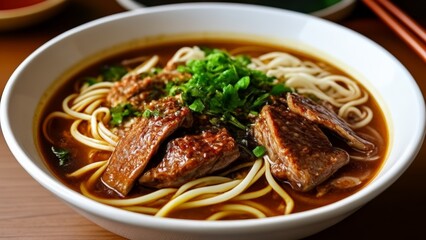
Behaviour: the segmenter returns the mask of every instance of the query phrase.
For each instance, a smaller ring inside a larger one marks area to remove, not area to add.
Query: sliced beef
[[[196,135],[187,135],[183,137],[174,139],[168,143],[167,147],[166,154],[159,164],[151,169],[145,172],[139,180],[139,183],[146,186],[158,188],[169,187],[178,187],[194,179],[205,176],[226,167],[237,159],[240,155],[238,145],[225,128],[218,130],[210,130],[204,131],[200,134]]]
[[[349,125],[334,112],[327,108],[314,102],[310,99],[297,94],[292,93],[287,95],[287,100],[290,110],[304,117],[333,131],[339,135],[346,140],[347,144],[352,147],[364,151],[369,151],[374,149],[375,145],[357,135],[349,126]]]
[[[152,76],[148,76],[141,79],[141,75],[132,75],[125,78],[115,83],[110,92],[107,96],[107,102],[108,106],[113,107],[125,103],[129,103],[136,107],[143,107],[144,104],[157,99],[165,94],[165,88],[167,83],[171,81],[179,81],[190,78],[187,74],[182,74],[178,72],[165,72]]]
[[[267,149],[267,153],[271,161],[271,172],[277,178],[284,181],[286,180],[291,184],[292,188],[298,191],[308,191],[310,190],[328,178],[341,167],[349,162],[349,156],[347,152],[341,149],[333,147],[326,136],[317,125],[293,112],[289,111],[285,105],[281,104],[275,106],[267,105],[262,108],[259,118],[255,122],[253,130],[254,136],[257,141]]]
[[[161,143],[177,129],[182,125],[187,126],[191,125],[192,121],[192,116],[190,110],[186,107],[182,107],[178,100],[172,97],[168,97],[151,103],[148,108],[158,113],[154,116],[147,118],[143,117],[138,119],[138,122],[134,124],[125,136],[120,140],[110,158],[108,166],[102,176],[103,183],[120,194],[124,196],[130,191],[134,183],[144,171],[147,164],[157,151]]]

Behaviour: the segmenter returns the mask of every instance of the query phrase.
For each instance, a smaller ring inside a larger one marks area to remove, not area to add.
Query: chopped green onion
[[[191,78],[187,81],[177,81],[167,85],[166,89],[169,95],[181,94],[184,103],[193,111],[202,114],[206,114],[216,118],[215,123],[219,120],[225,123],[229,123],[241,129],[246,129],[249,122],[249,115],[253,112],[258,112],[261,108],[268,100],[271,95],[277,95],[290,90],[283,84],[276,85],[273,78],[260,71],[251,69],[247,66],[251,61],[248,56],[231,56],[225,51],[218,49],[213,49],[203,48],[206,57],[204,59],[190,60],[184,65],[178,66],[178,71],[191,74]]]
[[[83,80],[86,80],[84,81],[90,85],[88,86],[91,86],[95,84],[100,82],[100,79],[99,78],[91,77],[87,77]]]
[[[255,156],[260,158],[261,157],[265,155],[266,153],[266,148],[263,146],[259,146],[255,147],[252,151]]]
[[[110,124],[113,126],[117,126],[121,124],[124,120],[125,118],[132,117],[138,117],[142,115],[140,111],[135,108],[134,106],[129,103],[125,103],[127,104],[123,104],[117,105],[117,106],[110,109],[111,117]]]
[[[278,84],[273,86],[270,93],[272,94],[270,95],[276,95],[274,96],[281,95],[283,93],[287,92],[291,92],[291,89],[287,87],[283,84]]]
[[[200,113],[204,110],[205,106],[201,100],[200,99],[196,99],[190,106],[189,104],[189,107],[192,111]]]
[[[51,149],[54,154],[58,159],[59,163],[58,161],[59,166],[64,166],[68,164],[69,163],[70,155],[69,151],[65,149],[61,148],[57,148],[53,146],[52,145]]]
[[[104,81],[108,81],[112,82],[121,80],[122,77],[128,72],[127,69],[122,66],[115,65],[113,66],[104,66],[101,71],[101,74],[104,80]]]

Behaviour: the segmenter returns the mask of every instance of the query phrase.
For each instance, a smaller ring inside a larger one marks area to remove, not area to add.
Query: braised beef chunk
[[[123,78],[122,80],[115,83],[107,97],[107,102],[108,106],[113,107],[123,103],[129,103],[137,107],[145,105],[143,104],[157,99],[163,95],[164,95],[164,90],[167,82],[176,80],[180,80],[190,77],[182,73],[176,72],[165,72],[154,76],[148,76],[141,79],[139,75],[133,75]]]
[[[288,110],[286,106],[281,104],[276,106],[267,105],[262,108],[259,118],[255,122],[253,130],[254,136],[257,141],[267,149],[267,153],[272,162],[271,165],[271,172],[277,178],[284,181],[287,180],[291,185],[293,189],[300,191],[308,191],[324,181],[341,167],[349,162],[349,156],[347,152],[341,149],[333,147],[328,139],[317,125],[302,117]]]
[[[183,125],[188,126],[192,123],[192,116],[190,110],[186,107],[182,107],[177,99],[172,97],[168,97],[161,100],[152,102],[148,107],[153,111],[157,111],[157,114],[148,118],[143,117],[138,119],[138,123],[134,124],[128,133],[120,140],[110,158],[108,166],[102,176],[102,181],[110,188],[114,190],[118,193],[124,196],[130,191],[134,183],[140,176],[144,170],[147,164],[158,149],[161,143],[178,128]]]
[[[333,131],[339,135],[346,140],[347,144],[352,147],[364,151],[369,151],[375,148],[374,144],[362,138],[355,133],[344,120],[341,119],[337,114],[325,107],[314,102],[308,98],[293,93],[287,95],[287,100],[290,110],[304,117]]]
[[[194,179],[205,176],[209,174],[224,168],[236,160],[240,155],[238,146],[233,138],[229,134],[225,128],[218,130],[207,130],[198,135],[187,135],[183,137],[174,139],[168,143],[167,147],[166,154],[159,164],[145,172],[139,180],[142,185],[158,188],[169,187],[178,187]]]

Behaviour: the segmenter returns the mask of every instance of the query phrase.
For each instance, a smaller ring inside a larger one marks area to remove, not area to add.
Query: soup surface
[[[92,199],[127,210],[158,216],[188,219],[239,219],[269,217],[309,210],[338,201],[358,191],[374,178],[386,157],[388,138],[386,121],[373,96],[351,76],[322,59],[318,59],[285,47],[254,42],[217,39],[199,39],[173,42],[131,49],[98,61],[81,69],[52,93],[42,108],[39,124],[39,146],[47,165],[66,185]]]

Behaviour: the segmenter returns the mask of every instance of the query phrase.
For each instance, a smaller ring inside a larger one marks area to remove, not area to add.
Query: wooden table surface
[[[6,145],[2,134],[0,134],[0,238],[36,239],[121,239],[121,238],[99,227],[78,214],[46,190],[28,175],[15,160]],[[417,157],[407,171],[389,188],[375,199],[346,219],[332,227],[307,239],[414,239],[425,238],[426,221],[423,219],[426,214],[426,145],[423,145]],[[104,16],[124,11],[114,0],[69,0],[67,7],[59,14],[48,21],[30,28],[9,32],[0,33],[0,87],[1,91],[15,68],[33,51],[48,40],[69,29],[85,22]],[[425,95],[426,91],[426,65],[391,31],[363,5],[359,3],[353,14],[339,23],[364,35],[381,45],[398,58],[414,77]],[[413,9],[420,10],[410,1],[406,1],[407,6]],[[417,19],[421,21],[426,19]]]

